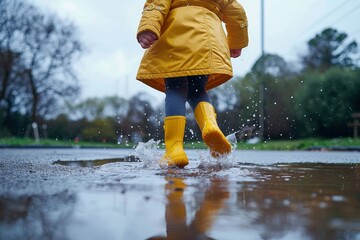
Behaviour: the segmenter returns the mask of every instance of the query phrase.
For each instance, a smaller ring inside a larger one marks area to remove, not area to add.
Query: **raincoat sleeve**
[[[230,0],[228,4],[223,11],[223,19],[227,32],[228,43],[230,49],[242,49],[248,45],[248,23],[246,14],[244,8],[235,0]]]
[[[158,38],[160,37],[161,29],[162,26],[166,18],[168,13],[171,6],[172,1],[170,0],[147,0],[145,4],[140,22],[137,33],[137,37],[139,35],[138,34],[144,31],[150,31],[154,33],[157,37]]]

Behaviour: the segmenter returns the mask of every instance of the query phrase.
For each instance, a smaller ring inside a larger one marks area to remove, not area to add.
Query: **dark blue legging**
[[[177,115],[185,116],[185,105],[187,100],[191,107],[194,111],[199,102],[207,102],[212,103],[205,89],[208,79],[208,75],[199,75],[197,76],[178,77],[172,78],[166,78],[165,81],[166,92],[165,105],[165,115],[168,116],[179,116]]]

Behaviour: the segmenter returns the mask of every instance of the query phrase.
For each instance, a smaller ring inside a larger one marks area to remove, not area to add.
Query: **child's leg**
[[[216,157],[220,155],[230,153],[231,149],[231,145],[223,134],[218,126],[216,119],[216,115],[215,110],[212,105],[209,97],[206,91],[207,76],[191,76],[193,77],[188,77],[189,81],[189,90],[188,99],[189,103],[194,111],[194,115],[197,122],[202,133],[202,137],[204,141],[209,147],[213,156]]]
[[[166,94],[165,103],[165,115],[168,116],[185,116],[185,104],[187,99],[188,93],[188,79],[185,77],[178,77],[176,78],[169,78],[165,79]]]
[[[206,75],[200,75],[198,76],[190,76],[188,77],[189,87],[187,99],[187,100],[194,111],[199,102],[207,102],[211,104],[211,100],[207,93],[205,89],[208,80],[208,76]]]
[[[165,154],[163,158],[170,166],[175,165],[182,168],[188,164],[188,159],[185,152],[183,148],[183,141],[186,121],[185,114],[185,107],[186,99],[188,92],[188,82],[186,76],[181,78],[173,78],[165,79],[166,92],[165,105],[165,113],[166,117],[164,119],[165,143]]]

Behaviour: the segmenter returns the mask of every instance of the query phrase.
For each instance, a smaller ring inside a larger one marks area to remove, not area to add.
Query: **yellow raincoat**
[[[165,92],[164,78],[189,76],[196,75],[209,75],[208,82],[206,88],[207,90],[215,87],[229,80],[232,76],[232,68],[230,60],[230,53],[229,49],[240,49],[246,47],[248,43],[247,24],[247,18],[243,7],[235,0],[147,0],[145,4],[143,14],[139,24],[138,33],[149,30],[155,34],[158,39],[145,53],[142,59],[136,78],[148,85],[160,91]],[[227,37],[224,31],[222,25],[224,21],[227,32]]]

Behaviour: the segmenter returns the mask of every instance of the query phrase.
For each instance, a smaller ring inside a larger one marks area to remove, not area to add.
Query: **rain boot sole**
[[[213,131],[209,131],[208,133],[204,134],[203,139],[206,144],[210,149],[212,156],[216,158],[220,157],[221,155],[228,154],[231,152],[231,145],[226,138],[221,132],[215,130]]]

